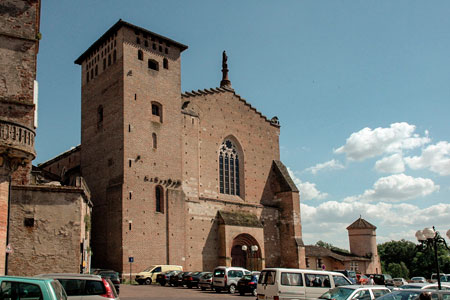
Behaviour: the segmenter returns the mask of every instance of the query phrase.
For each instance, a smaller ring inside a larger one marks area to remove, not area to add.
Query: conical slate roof
[[[347,227],[347,230],[356,229],[371,229],[375,230],[376,228],[376,226],[372,225],[372,224],[365,220],[360,217],[360,218]]]

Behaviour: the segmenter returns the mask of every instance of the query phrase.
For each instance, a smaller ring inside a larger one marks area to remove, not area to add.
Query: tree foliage
[[[383,272],[387,273],[395,277],[409,278],[415,276],[423,276],[430,279],[432,273],[436,273],[436,267],[433,249],[422,249],[412,242],[404,240],[399,241],[392,241],[381,244],[378,245],[378,252],[381,262]],[[441,273],[450,273],[450,252],[442,244],[438,248],[438,258],[440,270]]]
[[[349,253],[349,251],[348,250],[337,247],[329,243],[327,243],[323,241],[319,240],[320,241],[316,242],[316,246],[318,246],[326,248],[330,250],[333,250],[338,252]]]

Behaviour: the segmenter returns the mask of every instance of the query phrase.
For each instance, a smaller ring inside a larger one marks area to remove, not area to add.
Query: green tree
[[[392,276],[394,278],[400,277],[403,278],[409,278],[409,270],[403,261],[399,263],[389,263],[387,267],[386,272]]]
[[[327,243],[323,241],[319,240],[320,241],[316,242],[316,246],[318,246],[326,248],[330,250],[334,250],[334,251],[346,253],[351,253],[348,250],[337,247],[329,243]]]

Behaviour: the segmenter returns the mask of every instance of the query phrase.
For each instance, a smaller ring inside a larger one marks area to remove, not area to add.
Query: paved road
[[[248,294],[245,296],[241,296],[237,293],[232,295],[224,292],[218,293],[214,291],[203,291],[195,288],[191,289],[178,287],[170,287],[166,286],[164,287],[157,285],[126,285],[124,284],[120,286],[120,300],[135,300],[152,299],[156,300],[179,299],[194,299],[230,300],[255,300],[255,297]]]

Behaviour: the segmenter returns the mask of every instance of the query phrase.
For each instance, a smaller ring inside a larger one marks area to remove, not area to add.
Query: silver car
[[[69,300],[120,300],[118,295],[112,282],[108,279],[103,278],[99,275],[83,274],[56,273],[52,274],[41,274],[34,277],[46,278],[50,278],[58,280],[64,288],[67,294]]]

